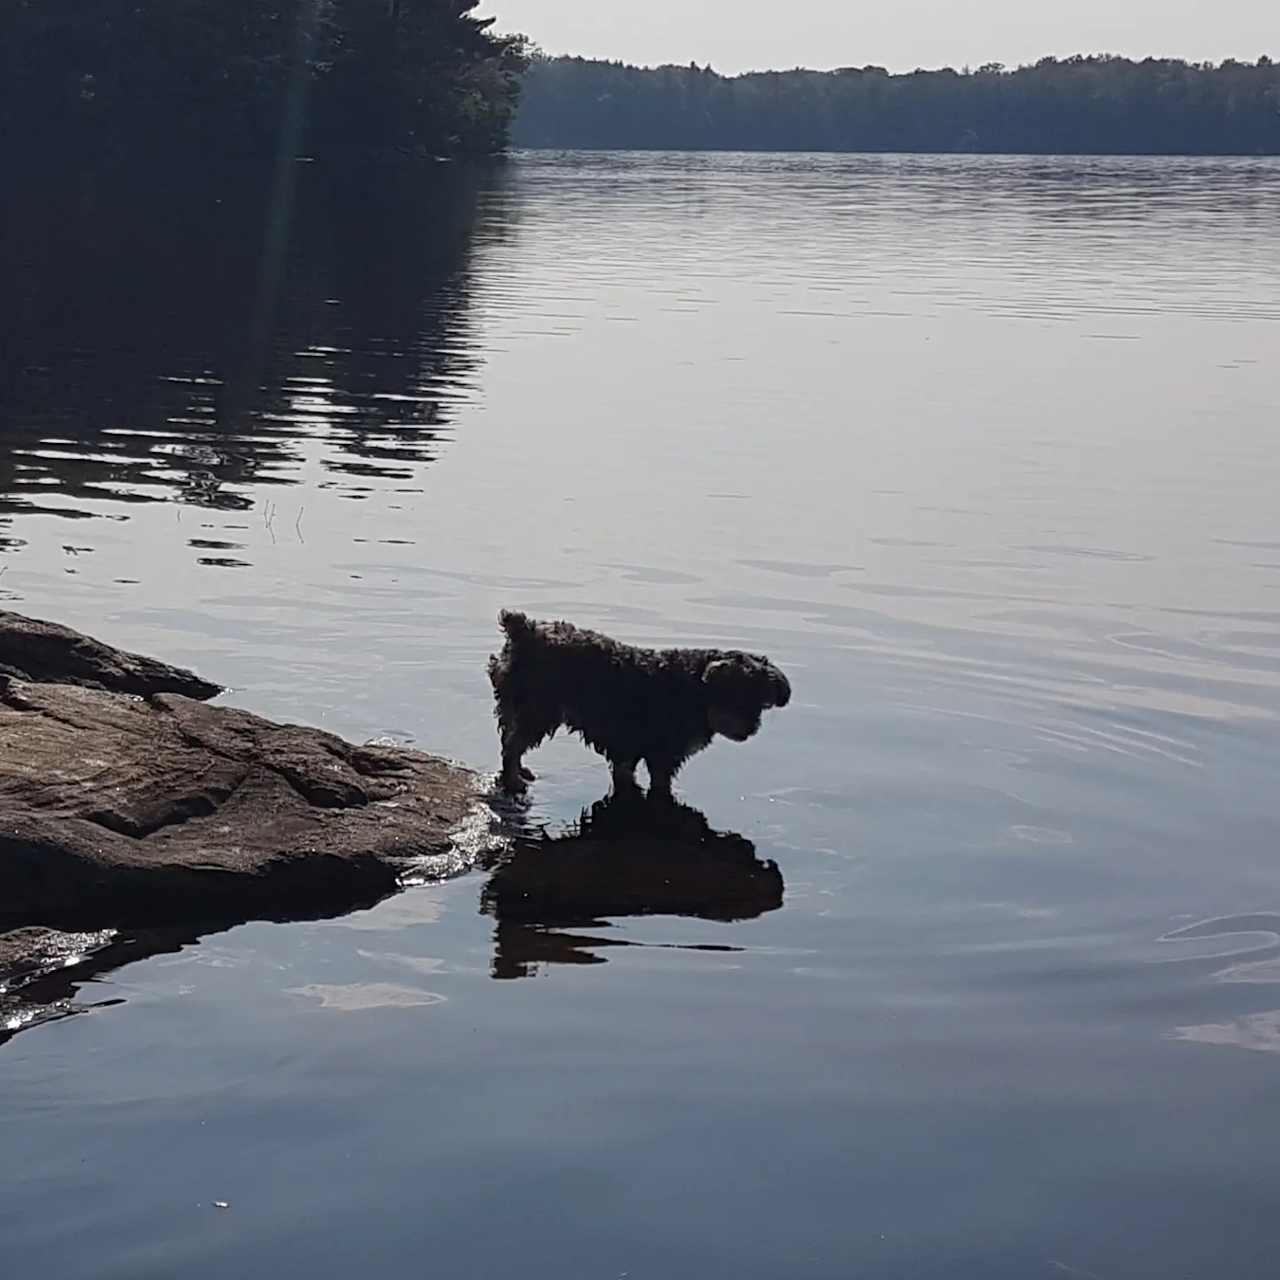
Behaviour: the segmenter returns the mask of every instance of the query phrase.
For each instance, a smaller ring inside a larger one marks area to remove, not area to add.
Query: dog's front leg
[[[528,782],[533,780],[534,774],[522,764],[522,756],[530,745],[526,738],[513,728],[502,732],[502,754],[501,783],[504,790],[513,795],[518,795],[526,792]]]
[[[611,758],[610,762],[612,778],[612,790],[616,794],[637,790],[634,773],[638,760],[620,760]]]

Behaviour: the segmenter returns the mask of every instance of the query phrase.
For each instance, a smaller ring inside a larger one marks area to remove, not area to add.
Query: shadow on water
[[[478,361],[467,332],[476,237],[502,237],[503,167],[396,163],[337,168],[297,161],[284,192],[269,172],[228,175],[184,165],[136,176],[120,172],[33,174],[40,195],[7,208],[0,223],[0,265],[7,296],[0,323],[0,552],[23,545],[3,527],[24,513],[127,519],[132,504],[176,500],[228,511],[249,506],[249,484],[297,484],[310,440],[326,486],[355,499],[367,492],[370,478],[407,481],[436,456],[448,428],[451,406]]]
[[[727,923],[757,918],[783,906],[784,878],[774,861],[757,858],[754,844],[743,836],[714,830],[700,811],[679,803],[652,803],[638,792],[597,801],[568,832],[554,836],[519,835],[491,865],[480,895],[480,911],[496,921],[491,975],[498,980],[531,976],[546,964],[604,964],[600,951],[620,946],[727,952],[740,950],[731,944],[642,943],[601,935],[613,920],[657,915],[680,916]],[[121,999],[86,1000],[80,995],[101,977],[135,961],[178,952],[254,918],[290,921],[330,918],[375,905],[381,895],[328,910],[248,912],[161,928],[67,932],[33,929],[0,934],[0,1045],[31,1026],[122,1003]]]
[[[714,831],[702,813],[681,803],[652,803],[639,792],[598,800],[570,832],[553,837],[519,839],[491,873],[481,895],[481,910],[496,920],[492,977],[503,979],[530,976],[545,964],[604,964],[598,951],[612,947],[646,945],[572,930],[605,927],[605,920],[662,914],[728,922],[755,918],[782,907],[785,882],[775,862],[758,859],[753,843],[739,835]],[[699,946],[692,949],[733,951],[733,946]]]
[[[136,961],[181,952],[213,936],[255,920],[289,923],[328,919],[373,907],[388,895],[370,892],[353,900],[346,894],[330,907],[318,905],[308,909],[247,910],[211,916],[175,925],[131,929],[61,930],[38,928],[19,928],[0,933],[0,1047],[20,1032],[43,1023],[125,1003],[120,997],[89,1001],[78,997],[82,988],[92,989],[97,979]]]
[[[207,930],[185,929],[149,930],[132,936],[109,929],[90,932],[54,932],[43,930],[23,930],[0,938],[0,944],[23,948],[20,960],[5,968],[4,951],[0,949],[0,1046],[27,1028],[76,1014],[124,1003],[119,997],[87,1003],[75,1000],[78,990],[99,976],[138,959],[177,953],[196,941]]]

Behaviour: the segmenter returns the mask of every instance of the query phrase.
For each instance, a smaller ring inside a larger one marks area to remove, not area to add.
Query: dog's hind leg
[[[649,794],[654,799],[671,799],[673,780],[678,767],[666,759],[658,759],[646,758],[645,762],[650,781]]]

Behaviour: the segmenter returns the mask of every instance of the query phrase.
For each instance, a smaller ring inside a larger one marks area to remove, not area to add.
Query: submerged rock
[[[271,722],[241,710],[208,705],[171,690],[181,687],[206,697],[218,688],[186,672],[112,649],[67,629],[0,614],[0,782],[0,930],[37,925],[71,929],[308,914],[365,905],[392,891],[405,871],[448,870],[456,834],[476,801],[474,774],[441,759],[405,749],[354,745],[321,730]],[[16,949],[0,940],[0,957]]]

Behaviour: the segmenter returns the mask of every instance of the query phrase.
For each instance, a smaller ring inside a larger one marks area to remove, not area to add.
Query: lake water
[[[747,745],[718,742],[680,776],[682,798],[781,872],[783,901],[683,898],[669,866],[631,867],[630,915],[608,900],[514,915],[487,871],[416,889],[338,921],[248,925],[85,977],[70,1017],[28,1027],[0,1049],[0,1271],[68,1279],[277,1275],[933,1280],[1273,1277],[1280,1248],[1280,789],[1280,464],[1280,163],[1270,160],[542,154],[480,173],[338,183],[301,165],[291,219],[243,220],[213,199],[20,227],[0,429],[0,606],[65,622],[225,681],[235,704],[364,739],[385,735],[492,769],[497,752],[484,667],[501,605],[591,625],[636,643],[725,644],[766,652],[790,674],[795,698]],[[537,753],[529,822],[557,834],[607,790],[603,762],[562,738]]]

